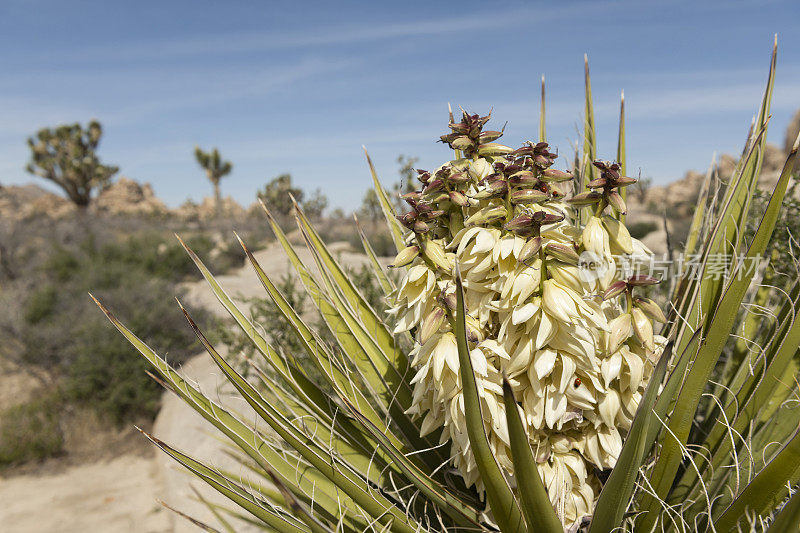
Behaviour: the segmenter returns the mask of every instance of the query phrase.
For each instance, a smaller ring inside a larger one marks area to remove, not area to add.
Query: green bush
[[[248,315],[251,321],[274,348],[283,352],[287,355],[301,361],[305,358],[305,347],[292,328],[286,321],[280,309],[268,298],[258,297],[244,300],[249,308]],[[360,268],[345,267],[346,271],[367,301],[376,310],[383,313],[388,307],[383,292],[370,267],[364,263]],[[214,337],[225,346],[230,354],[250,358],[257,352],[251,340],[244,332],[237,328],[231,328],[229,321],[221,321],[214,332]],[[290,272],[275,283],[278,289],[292,308],[302,312],[308,309],[308,296],[299,279]],[[330,346],[336,346],[336,340],[316,309],[310,309],[314,317],[305,317],[306,322],[317,332],[320,338]],[[312,363],[302,364],[305,370],[316,383],[322,383],[321,377]],[[241,371],[247,374],[248,366],[242,365]]]
[[[302,353],[304,347],[292,330],[287,325],[280,310],[269,298],[246,298],[245,303],[249,306],[249,317],[256,326],[263,328],[263,332],[272,345],[291,354]],[[240,330],[231,328],[227,322],[219,324],[216,334],[221,342],[225,345],[230,353],[250,357],[254,356],[255,348],[251,340]],[[307,296],[302,286],[296,276],[287,273],[277,284],[278,288],[293,308],[301,310],[306,307]]]
[[[60,414],[60,402],[52,395],[8,408],[0,414],[0,467],[5,467],[32,461],[36,461],[58,455],[63,451],[64,437],[59,424]]]
[[[162,389],[145,374],[147,366],[129,358],[130,347],[110,331],[97,329],[103,317],[91,316],[72,329],[72,341],[66,351],[68,365],[65,369],[64,390],[68,399],[87,404],[97,411],[119,423],[129,420],[154,417],[158,410]],[[119,291],[101,293],[122,308],[127,308],[132,319],[142,331],[148,331],[154,347],[169,355],[173,363],[179,363],[187,359],[192,353],[194,338],[174,302],[160,303],[148,296],[131,295],[129,286]],[[147,290],[170,289],[165,283],[150,282]],[[87,315],[91,312],[93,303],[87,299],[79,305],[86,308]]]
[[[640,239],[652,232],[658,229],[658,223],[651,221],[641,221],[629,225],[628,227],[630,235],[634,238]]]
[[[146,364],[130,357],[130,345],[103,326],[103,319],[86,293],[90,291],[126,311],[159,350],[169,354],[173,362],[180,363],[192,353],[194,337],[176,305],[154,296],[164,291],[180,295],[175,283],[191,278],[196,270],[185,252],[174,238],[149,233],[99,245],[90,238],[76,247],[56,247],[40,268],[41,278],[22,303],[21,323],[17,327],[20,346],[20,363],[46,369],[64,393],[65,399],[89,405],[99,413],[119,423],[156,415],[162,390],[145,374]],[[208,253],[212,250],[212,240],[205,238],[192,239],[192,245]]]

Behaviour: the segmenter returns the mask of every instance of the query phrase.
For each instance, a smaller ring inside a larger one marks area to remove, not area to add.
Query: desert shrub
[[[383,314],[389,307],[388,303],[383,291],[376,278],[374,272],[370,266],[366,264],[362,264],[359,268],[349,267],[345,269],[347,274],[373,309]]]
[[[93,316],[72,329],[72,341],[65,355],[69,362],[65,370],[64,390],[68,399],[87,404],[116,423],[154,417],[158,410],[162,389],[154,385],[145,373],[147,367],[128,358],[129,348],[117,336],[106,334],[96,328],[101,317]],[[143,331],[149,331],[154,345],[168,354],[174,363],[179,363],[191,356],[193,339],[174,303],[170,305],[159,303],[149,297],[131,294],[129,285],[121,290],[105,292],[122,307],[128,308],[132,318]],[[166,283],[151,282],[145,285],[154,289],[171,290]],[[92,302],[82,302],[80,306],[91,306]]]
[[[379,220],[377,228],[371,229],[367,235],[367,237],[376,255],[383,257],[394,257],[396,253],[395,245],[389,232],[383,226],[383,222]],[[348,241],[355,250],[363,251],[363,246],[360,238],[357,232],[352,232],[348,237]],[[367,230],[362,224],[362,229]]]
[[[249,316],[253,324],[261,328],[263,333],[273,346],[290,354],[303,352],[303,347],[291,328],[287,327],[282,314],[275,304],[269,298],[257,297],[244,300],[249,308]],[[239,329],[232,329],[226,321],[219,325],[216,335],[227,348],[229,353],[252,357],[256,351],[255,347],[248,337]],[[286,274],[276,285],[281,292],[294,309],[303,310],[306,306],[307,296],[297,277],[291,274]]]
[[[249,310],[248,315],[251,321],[273,347],[299,362],[313,380],[318,383],[324,382],[312,363],[302,361],[307,358],[304,346],[291,326],[286,321],[281,311],[269,297],[257,297],[243,300]],[[301,282],[293,273],[289,272],[276,281],[276,286],[292,308],[304,314],[304,319],[317,333],[322,341],[331,346],[336,346],[336,341],[319,312],[308,304],[308,296]],[[229,353],[238,358],[252,358],[256,352],[256,348],[248,336],[240,328],[231,327],[230,321],[220,321],[213,332],[213,337],[226,347]],[[362,294],[373,308],[383,313],[388,307],[385,297],[369,265],[362,265],[358,268],[345,267],[345,271],[357,285]],[[243,360],[239,360],[239,369],[246,374],[249,367]]]
[[[654,231],[658,228],[658,224],[652,221],[641,221],[629,225],[629,232],[633,238],[641,239],[648,234]]]
[[[54,246],[51,253],[35,273],[39,278],[22,297],[13,330],[19,342],[16,359],[20,365],[45,369],[67,400],[86,404],[116,422],[155,416],[161,391],[145,373],[146,365],[129,356],[130,346],[102,326],[102,318],[86,293],[91,291],[125,309],[143,331],[147,331],[154,344],[167,353],[176,364],[191,355],[193,337],[177,307],[153,296],[162,291],[180,295],[176,283],[196,276],[193,264],[175,238],[147,233],[101,244],[91,237],[76,246]],[[192,245],[210,255],[214,241],[200,236],[191,240]]]
[[[60,403],[56,396],[50,395],[11,407],[0,413],[0,468],[32,461],[37,461],[60,454],[63,450],[64,436],[59,423],[60,415]]]
[[[769,259],[769,266],[767,270],[768,279],[773,279],[775,275],[786,276],[790,279],[794,279],[798,272],[798,258],[800,254],[798,247],[800,236],[800,200],[798,200],[798,191],[800,191],[800,173],[795,173],[787,192],[775,231],[769,243],[766,255]],[[751,211],[756,213],[763,212],[769,200],[769,194],[761,190],[756,190],[753,199]],[[758,224],[751,221],[745,234],[748,241],[755,233]]]

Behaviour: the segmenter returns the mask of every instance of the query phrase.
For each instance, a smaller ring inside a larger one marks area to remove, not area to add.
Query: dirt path
[[[161,499],[172,506],[212,525],[217,525],[210,512],[192,496],[190,485],[198,488],[205,497],[222,504],[228,502],[211,489],[190,477],[165,455],[154,451],[153,459],[139,455],[122,455],[112,460],[71,467],[54,475],[22,475],[0,480],[0,531],[10,533],[67,533],[104,532],[149,533],[197,531],[195,526],[160,507],[156,500]],[[180,450],[220,468],[242,470],[224,452],[225,447],[214,428],[176,397],[166,394],[153,430],[154,435]],[[248,415],[246,405],[231,394],[210,358],[200,353],[183,365],[182,372],[204,391],[218,399],[221,404]],[[265,296],[264,290],[250,267],[246,266],[217,279],[234,299]],[[255,254],[261,266],[270,277],[277,280],[291,269],[282,251],[274,245]],[[219,316],[228,316],[203,281],[187,285],[186,303],[190,306],[203,306]],[[356,267],[368,262],[364,255],[347,252],[345,243],[330,246],[343,264]],[[300,245],[298,252],[304,263],[316,271],[311,254]]]
[[[156,502],[152,488],[157,477],[156,464],[150,458],[132,455],[124,455],[110,461],[72,467],[55,475],[24,475],[0,481],[0,530],[10,533],[56,532],[71,533],[100,532],[109,533],[146,532],[150,533],[171,531],[169,513]]]

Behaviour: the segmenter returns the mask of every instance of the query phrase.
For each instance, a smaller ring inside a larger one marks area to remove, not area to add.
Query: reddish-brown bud
[[[660,283],[660,280],[654,277],[648,275],[642,274],[632,275],[627,281],[627,284],[631,286],[645,286],[654,285]]]
[[[478,142],[481,144],[488,143],[496,140],[501,137],[504,133],[497,131],[492,131],[489,130],[481,132],[478,138]]]
[[[572,246],[566,244],[551,242],[545,246],[545,252],[559,260],[573,265],[577,265],[580,259],[576,251]]]
[[[540,203],[550,199],[549,195],[544,192],[534,189],[521,189],[523,190],[518,190],[511,193],[511,202],[515,204],[525,204]]]
[[[615,297],[623,293],[627,288],[627,283],[624,281],[617,281],[609,286],[603,294],[602,296],[603,300],[607,300],[611,298]]]
[[[574,177],[571,173],[550,168],[548,168],[542,172],[542,180],[550,182],[561,182],[570,180]]]
[[[423,194],[429,194],[440,190],[444,188],[444,181],[441,179],[435,179],[430,181],[427,185],[423,190]]]
[[[603,196],[599,193],[594,191],[588,191],[576,195],[567,201],[574,205],[582,206],[594,204],[600,201]]]

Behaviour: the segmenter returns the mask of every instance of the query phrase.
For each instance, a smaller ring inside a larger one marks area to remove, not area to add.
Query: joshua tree
[[[218,215],[222,205],[220,189],[219,185],[221,178],[229,174],[232,170],[232,163],[229,161],[223,161],[217,148],[209,152],[205,152],[198,147],[195,147],[195,156],[197,161],[205,171],[214,188],[214,197],[215,209]]]
[[[78,123],[60,126],[54,129],[43,128],[27,141],[31,151],[31,159],[26,167],[26,171],[55,183],[67,194],[68,198],[80,208],[86,208],[90,203],[93,191],[104,187],[119,170],[116,166],[102,165],[96,153],[102,133],[102,128],[99,122],[92,120],[85,129]]]

